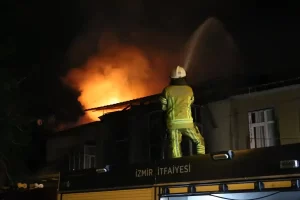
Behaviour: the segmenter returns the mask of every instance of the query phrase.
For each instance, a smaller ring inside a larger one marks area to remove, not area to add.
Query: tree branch
[[[17,80],[17,85],[18,85],[24,81],[24,80],[28,78],[26,77],[21,78],[18,82]]]
[[[24,132],[24,130],[18,125],[16,125],[17,129],[22,132]]]
[[[27,146],[29,144],[26,144],[18,143],[13,140],[11,141],[14,145]]]
[[[13,182],[13,181],[11,177],[8,172],[7,167],[7,165],[3,159],[3,158],[8,161],[8,160],[4,155],[4,154],[0,152],[0,157],[1,155],[0,159],[0,163],[3,165],[4,171],[7,177],[12,184]]]

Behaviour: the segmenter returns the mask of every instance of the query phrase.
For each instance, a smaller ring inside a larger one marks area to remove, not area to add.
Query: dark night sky
[[[109,1],[105,2],[99,1],[87,0],[83,1],[37,1],[30,3],[17,3],[17,28],[18,54],[17,63],[11,65],[21,69],[16,71],[20,74],[31,74],[24,88],[23,92],[34,97],[34,101],[30,99],[32,106],[31,112],[44,115],[53,112],[58,115],[65,116],[70,112],[69,117],[76,116],[75,112],[80,113],[78,103],[73,104],[69,102],[76,102],[76,94],[60,83],[59,77],[65,75],[70,66],[66,60],[66,52],[72,41],[89,23],[98,23],[97,31],[109,29],[119,33],[124,39],[130,32],[149,31],[158,34],[162,32],[168,35],[175,35],[182,38],[187,39],[207,17],[214,16],[223,22],[226,28],[232,35],[238,45],[244,60],[247,73],[254,74],[258,72],[273,74],[277,77],[295,75],[299,63],[298,59],[299,39],[299,18],[295,12],[298,5],[296,1],[283,1],[276,3],[272,1],[263,1],[266,3],[256,3],[261,1],[179,1],[150,1],[132,0],[130,4],[124,1]],[[168,45],[161,43],[156,44],[168,49]],[[155,37],[150,41],[155,44]]]

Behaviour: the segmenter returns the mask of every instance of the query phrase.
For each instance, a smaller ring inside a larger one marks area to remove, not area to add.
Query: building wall
[[[76,163],[82,155],[75,151],[74,147],[79,147],[84,145],[88,141],[92,141],[96,146],[96,167],[102,167],[108,164],[146,162],[160,159],[163,155],[167,157],[167,140],[165,137],[167,133],[164,121],[164,115],[161,109],[160,103],[151,103],[151,104],[131,106],[130,110],[119,111],[110,113],[102,117],[100,122],[95,122],[57,133],[55,137],[52,137],[47,140],[47,161],[50,162],[56,161],[66,156],[73,151],[74,155],[71,159]],[[199,111],[200,106],[194,105],[193,108],[193,116],[198,125],[200,125],[199,116],[200,112]],[[192,145],[185,145],[182,152],[187,152],[191,149]],[[183,139],[183,145],[186,140]]]
[[[232,146],[231,141],[229,136],[231,127],[230,126],[230,111],[231,107],[230,102],[229,100],[223,100],[225,101],[220,101],[208,104],[208,105],[203,106],[201,110],[202,116],[203,135],[204,135],[206,146],[206,151],[211,152],[226,150],[230,147]]]
[[[274,108],[277,125],[276,125],[279,135],[281,144],[300,143],[300,84],[291,86],[267,90],[266,91],[258,92],[235,96],[225,100],[211,103],[205,106],[202,110],[204,133],[206,137],[206,142],[211,151],[216,151],[228,149],[244,149],[249,148],[249,131],[248,112],[270,108]],[[213,126],[213,121],[216,125]]]
[[[72,148],[78,145],[84,145],[86,142],[93,141],[96,143],[97,136],[102,134],[101,127],[101,123],[96,122],[95,124],[91,125],[85,125],[81,127],[79,127],[75,129],[71,129],[69,134],[69,131],[60,132],[59,136],[49,138],[46,145],[47,151],[46,150],[47,154],[46,156],[47,158],[47,162],[50,162],[55,161],[61,158],[62,156],[67,155]]]

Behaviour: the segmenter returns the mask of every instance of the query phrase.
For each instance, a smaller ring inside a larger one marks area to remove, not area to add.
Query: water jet
[[[225,79],[233,76],[241,72],[240,57],[239,50],[235,42],[229,32],[225,28],[222,22],[215,18],[209,18],[200,25],[192,35],[186,44],[183,65],[188,73],[188,77],[187,77],[189,84],[196,86],[202,83],[210,80],[219,79]]]

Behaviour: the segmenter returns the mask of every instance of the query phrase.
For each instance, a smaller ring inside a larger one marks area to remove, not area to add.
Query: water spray
[[[196,29],[192,35],[186,45],[184,54],[183,66],[186,71],[189,84],[194,85],[198,85],[206,81],[213,80],[219,78],[224,78],[229,77],[233,75],[233,73],[238,73],[239,69],[236,68],[239,67],[238,61],[239,59],[239,52],[237,47],[233,39],[230,34],[226,31],[222,22],[217,19],[213,18],[208,18]]]
[[[200,34],[202,23],[196,31],[195,31],[191,37],[190,41],[187,44],[186,52],[186,56],[184,60],[184,64],[183,66],[186,71],[188,71],[195,51],[196,45],[197,47],[197,42],[200,36]]]

